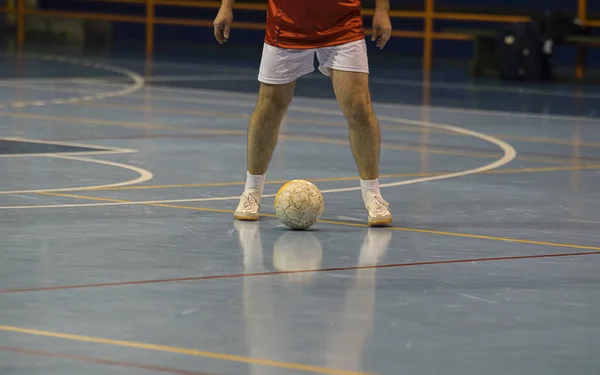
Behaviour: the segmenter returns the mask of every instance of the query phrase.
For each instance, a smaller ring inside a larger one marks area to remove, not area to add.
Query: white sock
[[[247,174],[247,178],[245,186],[245,189],[258,189],[262,195],[262,193],[263,193],[265,181],[265,176],[267,175],[251,175],[248,171]]]
[[[362,178],[360,182],[361,186],[363,200],[366,200],[366,196],[367,192],[371,191],[374,192],[379,195],[381,194],[380,192],[379,183],[379,179],[369,180],[362,180]]]

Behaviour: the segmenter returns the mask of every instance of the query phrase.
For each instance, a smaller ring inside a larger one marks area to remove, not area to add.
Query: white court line
[[[0,191],[0,195],[13,194],[41,193],[58,192],[62,192],[85,191],[89,190],[110,188],[128,186],[138,184],[149,181],[153,178],[153,174],[147,170],[134,166],[110,161],[94,159],[76,156],[56,155],[50,155],[50,157],[61,159],[73,160],[116,167],[133,171],[139,174],[138,178],[122,182],[102,185],[79,187],[65,188],[49,189],[27,190]]]

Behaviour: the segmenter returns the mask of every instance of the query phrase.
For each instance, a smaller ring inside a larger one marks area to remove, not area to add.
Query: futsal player
[[[268,0],[267,26],[258,78],[260,85],[257,103],[249,122],[247,145],[247,178],[245,188],[233,217],[238,220],[253,221],[258,220],[266,173],[276,145],[281,122],[293,97],[296,81],[300,77],[314,71],[314,55],[319,60],[319,72],[331,78],[336,97],[349,126],[350,144],[359,173],[362,196],[368,215],[368,226],[385,226],[393,221],[388,202],[383,199],[379,186],[380,128],[372,106],[368,82],[369,66],[361,10],[361,0]],[[389,0],[376,0],[376,8],[373,20],[372,39],[381,50],[391,37],[391,24],[389,14]],[[228,40],[233,19],[232,10],[234,0],[222,0],[220,9],[214,21],[214,34],[218,42],[222,44]]]

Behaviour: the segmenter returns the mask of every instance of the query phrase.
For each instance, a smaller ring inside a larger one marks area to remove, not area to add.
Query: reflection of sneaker
[[[235,211],[234,216],[235,220],[250,221],[255,221],[259,220],[259,214],[261,195],[260,191],[257,189],[249,189],[244,191],[240,199],[239,205]]]
[[[261,242],[259,222],[241,221],[234,221],[234,227],[238,234],[239,239],[239,243],[243,253],[244,263],[244,270],[249,273],[258,272],[264,272],[265,270],[263,264],[263,251]]]
[[[389,208],[389,203],[384,200],[381,195],[375,192],[370,192],[370,191],[366,193],[365,200],[365,206],[368,212],[368,225],[371,227],[375,227],[386,226],[392,222],[392,216],[391,212]]]
[[[363,242],[361,249],[359,261],[359,266],[371,266],[376,265],[380,262],[387,252],[392,236],[392,231],[381,229],[375,229],[369,228]]]

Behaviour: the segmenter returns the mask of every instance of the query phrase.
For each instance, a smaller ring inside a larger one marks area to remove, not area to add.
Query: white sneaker
[[[236,220],[249,221],[259,221],[259,212],[260,208],[261,194],[258,189],[249,189],[244,191],[240,198],[240,201],[238,206],[234,213],[234,217]]]
[[[392,222],[392,214],[389,208],[389,203],[383,199],[382,195],[375,193],[377,192],[367,191],[365,198],[365,206],[367,210],[368,214],[368,226],[373,227],[377,227],[386,226]]]

